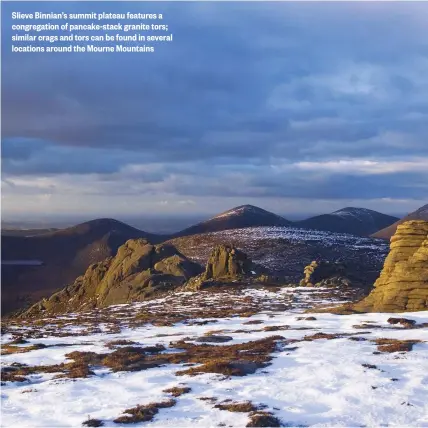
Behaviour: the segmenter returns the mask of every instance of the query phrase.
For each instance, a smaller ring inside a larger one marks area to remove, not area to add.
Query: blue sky
[[[428,186],[428,3],[385,3],[197,2],[185,3],[88,2],[2,3],[2,211],[5,219],[18,215],[71,214],[102,216],[150,214],[215,213],[243,203],[251,203],[277,212],[321,213],[353,204],[392,213],[406,213],[427,202]],[[14,54],[10,52],[10,12],[162,12],[174,35],[174,43],[158,45],[154,54]]]

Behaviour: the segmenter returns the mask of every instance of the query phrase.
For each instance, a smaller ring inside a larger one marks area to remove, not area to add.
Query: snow
[[[231,427],[244,427],[248,421],[248,414],[224,411],[214,408],[214,404],[198,399],[202,397],[216,397],[218,402],[228,399],[264,404],[286,426],[428,426],[428,343],[416,344],[410,353],[373,353],[377,346],[369,340],[381,337],[386,338],[428,340],[427,328],[409,329],[392,327],[386,321],[392,314],[373,313],[343,316],[326,313],[311,313],[317,320],[296,320],[307,305],[332,304],[324,295],[325,289],[284,288],[277,292],[260,289],[248,289],[238,296],[228,295],[228,299],[250,297],[270,304],[286,298],[294,303],[289,311],[262,310],[252,317],[227,317],[206,325],[191,325],[182,322],[163,327],[149,325],[133,328],[123,323],[121,332],[113,334],[99,333],[83,336],[47,337],[29,340],[31,344],[40,343],[59,346],[2,356],[2,365],[14,362],[29,364],[54,364],[65,361],[65,354],[74,350],[101,352],[111,352],[104,344],[113,340],[124,339],[132,340],[144,346],[159,343],[166,345],[182,337],[198,337],[210,330],[224,330],[222,334],[233,336],[233,341],[226,344],[247,342],[278,334],[288,339],[299,339],[317,332],[330,333],[353,333],[368,340],[355,342],[346,337],[330,340],[304,341],[282,346],[275,354],[271,365],[248,376],[226,378],[222,375],[204,374],[192,377],[175,375],[182,365],[168,365],[143,371],[111,373],[107,368],[95,369],[96,375],[83,379],[53,379],[54,374],[31,375],[31,383],[8,383],[2,387],[2,427],[78,427],[88,417],[102,419],[106,427],[121,426],[112,422],[127,408],[169,398],[164,389],[182,384],[191,387],[192,391],[177,398],[175,407],[160,410],[152,422],[140,423],[134,426],[173,427],[197,426],[214,427],[224,424]],[[201,298],[206,302],[220,305],[225,296],[212,293],[177,293],[171,297],[130,305],[118,305],[108,308],[112,315],[119,314],[125,309],[137,312],[145,308],[175,311],[196,309]],[[419,323],[428,322],[428,311],[400,314],[400,316],[413,319]],[[276,332],[262,331],[263,326],[289,325],[290,329]],[[380,325],[385,328],[356,329],[352,326],[364,323]],[[244,323],[259,319],[263,324],[252,325]],[[72,321],[76,315],[66,315],[60,319]],[[362,364],[376,364],[377,369],[364,368]],[[2,335],[2,343],[9,342],[11,335]],[[307,330],[293,329],[307,326]],[[63,331],[72,331],[66,325]],[[296,346],[296,351],[286,350]]]
[[[259,216],[263,216],[276,217],[279,219],[284,220],[284,219],[277,215],[266,211],[260,208],[254,206],[248,205],[242,205],[244,206],[239,206],[225,212],[219,214],[209,220],[211,220],[229,217],[241,215],[245,213],[250,213],[255,214]]]

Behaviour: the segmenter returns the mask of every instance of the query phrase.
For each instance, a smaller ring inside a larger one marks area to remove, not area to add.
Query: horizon
[[[408,213],[425,204],[428,193],[428,68],[426,42],[428,3],[180,3],[46,3],[19,3],[20,12],[56,12],[125,11],[164,12],[176,40],[149,55],[121,54],[120,61],[109,53],[52,55],[17,54],[10,53],[9,22],[14,3],[2,3],[3,36],[2,41],[2,220],[47,218],[62,218],[207,216],[248,203],[284,216],[313,215],[331,212],[347,206],[365,207],[387,214]]]
[[[5,230],[22,229],[33,229],[54,228],[61,229],[100,219],[110,219],[119,221],[141,230],[151,233],[167,234],[177,232],[194,225],[211,219],[221,214],[226,211],[232,210],[241,206],[235,206],[223,211],[209,214],[195,213],[189,213],[178,215],[167,213],[159,215],[122,216],[106,217],[71,216],[66,214],[54,217],[50,215],[29,220],[16,218],[13,220],[9,220],[2,218],[1,224],[1,228]],[[321,212],[313,214],[303,213],[286,214],[278,212],[271,212],[293,222],[296,222],[320,215],[329,213]],[[400,218],[402,218],[410,212],[403,213],[381,213]],[[365,207],[342,207],[342,209],[351,208],[360,208],[365,209]],[[265,208],[257,206],[255,208]]]

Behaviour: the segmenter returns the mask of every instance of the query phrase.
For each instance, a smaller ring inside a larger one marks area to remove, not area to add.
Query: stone
[[[374,285],[373,291],[364,299],[351,306],[351,310],[359,312],[394,312],[426,310],[428,306],[428,221],[415,220],[405,222],[399,225],[390,242],[390,251],[386,259],[381,273]]]
[[[322,261],[313,261],[304,268],[304,278],[300,282],[300,286],[305,286],[309,287],[316,286],[322,286],[349,285],[350,281],[345,276],[346,268],[344,264],[338,262]]]
[[[218,245],[213,249],[206,265],[205,272],[198,276],[190,279],[182,289],[186,291],[195,291],[212,286],[227,283],[235,282],[247,278],[253,278],[255,268],[250,258],[243,252],[230,245]]]
[[[206,266],[205,275],[206,280],[210,279],[233,278],[235,279],[240,276],[251,274],[252,265],[251,261],[246,254],[232,246],[226,245],[220,245],[215,247],[211,254]]]
[[[118,248],[117,254],[102,261],[89,266],[84,275],[77,278],[74,283],[54,294],[48,299],[44,299],[34,305],[22,315],[23,317],[41,314],[58,313],[94,308],[143,300],[155,293],[171,290],[181,285],[191,277],[199,274],[202,269],[198,264],[191,261],[181,254],[174,246],[167,244],[154,245],[143,239],[133,239]]]

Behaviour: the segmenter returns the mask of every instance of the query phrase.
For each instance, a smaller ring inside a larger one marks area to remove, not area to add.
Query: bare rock
[[[190,261],[173,246],[167,244],[153,245],[144,239],[129,240],[119,248],[115,257],[110,257],[100,262],[89,266],[84,275],[77,278],[74,283],[54,294],[48,299],[44,299],[31,307],[23,316],[33,316],[41,314],[69,312],[84,309],[88,309],[142,300],[156,293],[170,290],[182,285],[186,280],[200,273],[201,269],[200,265]]]
[[[313,261],[304,268],[304,278],[300,282],[300,286],[306,286],[310,287],[317,286],[334,286],[343,285],[345,286],[350,285],[350,281],[345,276],[346,269],[345,265],[339,262],[321,261]]]
[[[427,310],[428,306],[428,221],[414,220],[398,225],[396,232],[391,239],[389,254],[386,258],[382,272],[374,285],[374,289],[366,298],[352,306],[352,310],[362,312],[393,312]]]

